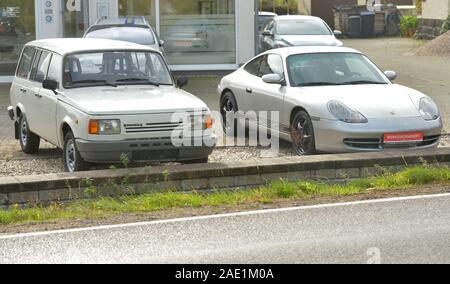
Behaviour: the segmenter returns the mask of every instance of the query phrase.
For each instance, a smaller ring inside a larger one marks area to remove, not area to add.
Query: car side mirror
[[[273,36],[272,32],[271,32],[267,30],[266,30],[261,34],[264,36]]]
[[[164,47],[165,43],[165,41],[164,40],[160,40],[159,43],[160,47]]]
[[[398,76],[396,72],[394,71],[385,71],[384,73],[386,76],[390,81],[394,81],[397,77]]]
[[[58,82],[54,80],[51,80],[47,79],[43,81],[42,86],[45,89],[50,90],[56,93],[56,91],[58,87]]]
[[[181,88],[187,85],[188,85],[188,78],[183,76],[184,77],[179,77],[177,80],[177,84],[178,88]]]
[[[263,82],[270,84],[282,84],[283,80],[280,75],[276,74],[267,74],[262,77]]]
[[[335,36],[335,37],[340,38],[341,38],[343,34],[342,33],[342,32],[338,30],[334,30],[333,33]]]

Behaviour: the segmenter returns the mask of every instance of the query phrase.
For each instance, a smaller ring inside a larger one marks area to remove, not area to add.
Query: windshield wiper
[[[388,84],[384,82],[371,81],[369,80],[359,80],[357,81],[351,81],[342,83],[342,85],[353,85],[370,84]]]
[[[120,79],[115,81],[118,82],[145,82],[146,84],[153,85],[157,87],[161,86],[159,85],[161,84],[157,83],[145,78],[124,78],[126,79]]]
[[[310,82],[308,83],[302,83],[297,85],[297,87],[308,86],[326,86],[341,85],[340,83],[330,82]]]
[[[117,85],[111,82],[104,80],[95,80],[89,79],[91,80],[84,80],[76,81],[72,82],[72,86],[74,84],[103,84],[107,86],[117,87]]]

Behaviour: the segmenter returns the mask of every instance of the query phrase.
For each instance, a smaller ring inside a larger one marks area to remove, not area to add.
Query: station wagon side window
[[[37,62],[37,64],[34,64],[32,73],[30,79],[37,82],[42,83],[46,77],[48,70],[49,65],[51,58],[51,53],[47,51],[41,51],[40,54],[39,58],[40,59],[36,58],[35,63]]]
[[[260,56],[247,64],[244,68],[244,70],[251,74],[255,76],[257,76],[259,75],[259,71],[261,64],[262,60],[264,56]]]
[[[260,68],[259,75],[261,77],[265,75],[272,74],[277,74],[282,78],[284,78],[284,74],[283,61],[281,56],[277,54],[271,54],[264,56],[264,60],[263,58]]]
[[[47,79],[52,80],[59,82],[60,80],[61,73],[62,59],[60,55],[54,54],[53,54],[50,62],[47,75]]]
[[[33,58],[35,54],[35,48],[33,47],[27,46],[29,47],[25,47],[21,57],[19,65],[16,74],[16,76],[20,78],[27,79],[31,71],[32,64],[33,62]]]

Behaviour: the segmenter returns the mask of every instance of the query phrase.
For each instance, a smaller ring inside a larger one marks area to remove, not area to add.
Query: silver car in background
[[[392,83],[396,76],[396,72],[390,71],[383,72],[363,54],[353,49],[341,47],[292,47],[272,50],[257,56],[235,72],[223,78],[218,88],[224,131],[230,135],[236,135],[236,126],[226,123],[231,114],[238,113],[236,120],[242,124],[241,116],[250,111],[255,111],[259,114],[258,125],[285,140],[292,141],[295,151],[300,155],[307,155],[319,152],[333,152],[378,151],[391,148],[418,149],[436,147],[439,143],[443,126],[438,108],[431,98],[413,89]],[[261,112],[277,111],[279,115],[278,121],[270,121],[261,116]]]
[[[158,36],[146,19],[141,16],[129,16],[131,17],[107,18],[101,18],[94,24],[88,28],[84,35],[84,38],[93,38],[117,40],[135,43],[147,46],[164,53],[164,41],[160,40]]]
[[[335,37],[343,34],[339,31],[332,31],[328,25],[319,17],[307,16],[277,16],[268,24],[263,32],[260,45],[264,51],[276,48],[296,46],[343,46],[342,42]]]

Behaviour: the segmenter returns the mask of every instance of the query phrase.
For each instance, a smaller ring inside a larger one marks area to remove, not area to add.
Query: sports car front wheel
[[[313,125],[310,117],[307,112],[303,111],[299,111],[294,117],[291,128],[291,135],[294,151],[299,155],[312,155],[316,153],[315,144],[315,139]]]

